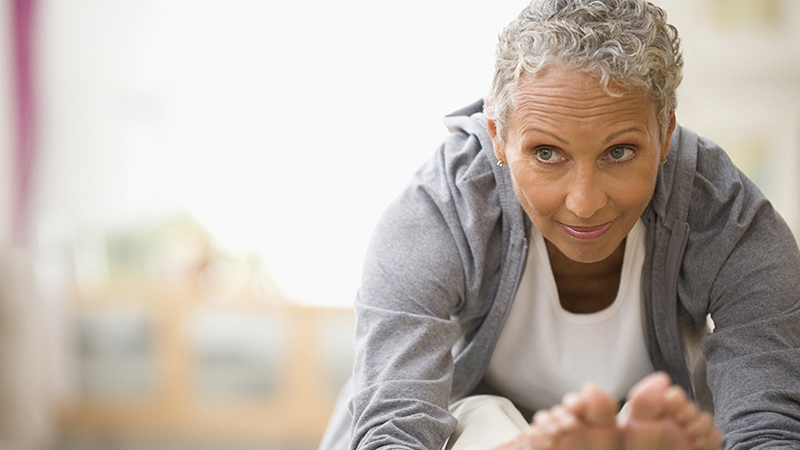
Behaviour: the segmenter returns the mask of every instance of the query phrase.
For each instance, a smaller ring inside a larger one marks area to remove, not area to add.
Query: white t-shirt
[[[608,307],[595,313],[578,314],[567,311],[561,306],[555,281],[542,235],[533,227],[527,264],[507,320],[502,330],[486,374],[486,381],[500,393],[520,405],[532,410],[551,407],[559,403],[565,393],[578,390],[585,381],[591,380],[612,396],[622,399],[636,382],[654,370],[648,354],[645,340],[641,273],[645,255],[645,226],[639,219],[627,237],[620,284],[615,301]]]

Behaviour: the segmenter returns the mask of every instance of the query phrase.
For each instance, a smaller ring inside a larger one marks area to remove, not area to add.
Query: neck
[[[591,313],[599,311],[611,305],[616,297],[620,281],[624,257],[625,239],[608,258],[594,263],[583,263],[572,260],[562,253],[554,244],[545,240],[551,266],[556,283],[562,307],[571,312],[578,313]]]

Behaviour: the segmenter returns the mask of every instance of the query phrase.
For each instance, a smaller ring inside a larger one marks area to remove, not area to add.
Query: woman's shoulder
[[[688,223],[692,230],[709,230],[726,227],[730,221],[747,222],[755,215],[759,214],[768,201],[756,184],[751,181],[735,164],[722,147],[710,139],[698,134],[690,129],[679,125],[673,134],[670,153],[667,164],[662,168],[653,202],[655,210],[668,222],[675,220]]]
[[[733,162],[724,149],[712,140],[684,129],[682,133],[692,133],[697,138],[686,140],[695,142],[694,157],[692,161],[686,160],[681,170],[687,173],[691,179],[691,187],[687,200],[688,204],[686,222],[689,227],[689,248],[686,255],[694,255],[708,271],[717,271],[723,264],[734,263],[739,259],[769,261],[784,257],[796,261],[797,244],[791,231],[787,224],[756,184]]]
[[[683,305],[700,317],[704,317],[710,307],[706,302],[739,297],[746,294],[754,300],[769,290],[772,300],[764,300],[764,311],[771,308],[776,315],[796,302],[796,285],[779,282],[797,278],[800,258],[796,242],[789,227],[757,186],[735,164],[722,147],[713,141],[682,127],[678,137],[673,136],[673,141],[680,144],[674,157],[671,175],[674,185],[661,189],[672,194],[665,199],[667,214],[679,215],[676,211],[684,207],[685,217],[679,220],[688,226],[680,274],[684,288],[697,303]]]
[[[478,232],[483,228],[493,228],[498,220],[504,216],[510,220],[522,222],[521,209],[514,207],[516,199],[506,167],[497,167],[482,108],[482,101],[477,101],[444,117],[444,123],[449,132],[427,161],[418,168],[391,207],[404,217],[410,214],[409,208],[419,209],[422,214],[430,215],[432,208],[447,221],[455,221]]]
[[[696,158],[694,162],[691,194],[687,222],[694,228],[700,228],[708,230],[721,230],[735,226],[739,228],[746,227],[761,214],[775,214],[768,200],[760,189],[732,160],[724,149],[711,139],[697,134],[696,143]]]
[[[508,224],[513,221],[523,224],[522,213],[506,206],[508,200],[501,200],[504,191],[501,170],[490,159],[486,145],[488,134],[481,112],[472,112],[447,116],[445,122],[451,132],[430,157],[413,175],[407,185],[383,213],[375,226],[365,260],[362,287],[368,302],[392,301],[396,296],[386,294],[374,295],[392,285],[387,279],[402,279],[403,290],[415,287],[418,300],[427,297],[419,292],[431,292],[438,289],[452,292],[446,298],[463,300],[473,297],[473,293],[459,291],[481,283],[475,282],[498,271],[510,233]],[[442,315],[455,307],[446,301],[436,307]]]

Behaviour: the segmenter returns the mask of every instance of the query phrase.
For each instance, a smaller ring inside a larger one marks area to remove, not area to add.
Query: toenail
[[[685,392],[682,387],[681,387],[677,385],[673,385],[668,388],[667,393],[668,398],[674,396],[682,397],[686,395]]]
[[[580,401],[580,395],[574,392],[570,392],[570,393],[565,394],[562,399],[562,403],[567,406],[573,406],[579,403]]]

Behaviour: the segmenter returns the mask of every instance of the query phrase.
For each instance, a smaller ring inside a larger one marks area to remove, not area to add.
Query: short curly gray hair
[[[610,83],[625,88],[642,90],[655,102],[662,138],[668,129],[670,118],[677,106],[676,91],[682,79],[683,61],[677,29],[666,22],[667,17],[664,10],[644,0],[534,0],[500,33],[496,53],[495,73],[490,91],[484,100],[485,116],[495,122],[500,143],[505,141],[509,111],[513,108],[516,88],[523,76],[534,76],[545,68],[560,64],[586,73],[599,79],[603,89],[611,95],[616,95],[609,87]]]

